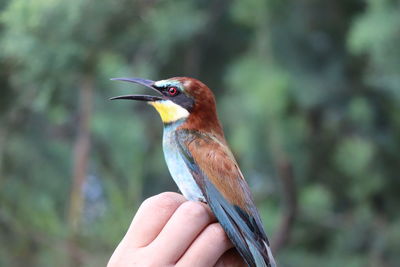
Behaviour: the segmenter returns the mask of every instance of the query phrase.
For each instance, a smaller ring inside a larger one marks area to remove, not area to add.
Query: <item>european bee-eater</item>
[[[260,217],[247,184],[231,151],[227,145],[222,128],[217,116],[215,99],[211,90],[204,84],[196,79],[184,77],[176,77],[164,80],[154,81],[137,78],[118,78],[114,79],[143,85],[156,91],[160,95],[130,95],[118,96],[110,99],[125,99],[145,101],[154,107],[160,115],[164,125],[163,144],[164,156],[171,175],[185,197],[189,200],[206,202],[248,266],[265,266],[272,267],[276,266]]]

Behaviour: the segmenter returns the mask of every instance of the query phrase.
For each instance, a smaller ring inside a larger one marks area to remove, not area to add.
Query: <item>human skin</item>
[[[189,266],[193,267],[226,266],[246,266],[226,235],[223,229],[216,220],[208,206],[202,202],[188,201],[180,194],[170,192],[166,192],[149,198],[142,203],[135,216],[127,232],[109,260],[107,267],[155,266]]]

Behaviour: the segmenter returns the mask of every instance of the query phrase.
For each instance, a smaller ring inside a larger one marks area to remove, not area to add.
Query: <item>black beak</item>
[[[122,96],[118,96],[110,98],[110,100],[123,99],[133,100],[146,101],[151,101],[149,102],[162,100],[163,98],[159,96],[143,95],[124,95]],[[154,87],[154,81],[140,78],[113,78],[110,80],[113,80],[124,81],[138,84],[143,85],[159,93],[161,92],[155,88],[157,87]]]

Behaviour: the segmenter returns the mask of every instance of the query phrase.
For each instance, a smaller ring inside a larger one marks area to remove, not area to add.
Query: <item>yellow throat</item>
[[[158,112],[160,115],[163,122],[164,123],[171,123],[181,119],[186,118],[189,116],[189,112],[184,108],[180,106],[169,100],[162,100],[164,101],[149,102],[149,104],[153,106]]]

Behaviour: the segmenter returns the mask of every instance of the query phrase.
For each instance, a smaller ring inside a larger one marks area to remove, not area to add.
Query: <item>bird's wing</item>
[[[181,152],[184,160],[214,214],[237,249],[249,266],[276,266],[270,250],[268,240],[264,231],[262,225],[258,212],[253,202],[250,191],[236,162],[228,147],[216,138],[212,136],[191,130],[182,129],[176,131],[176,141]]]

